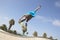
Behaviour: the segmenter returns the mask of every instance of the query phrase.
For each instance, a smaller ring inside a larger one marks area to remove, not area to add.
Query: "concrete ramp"
[[[9,33],[2,30],[0,30],[0,40],[51,40],[49,39],[44,38],[32,37],[22,37],[15,35]]]

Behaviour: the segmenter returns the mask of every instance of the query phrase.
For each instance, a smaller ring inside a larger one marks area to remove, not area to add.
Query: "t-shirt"
[[[26,13],[33,16],[33,18],[36,14],[37,13],[33,11],[29,11],[31,12]]]

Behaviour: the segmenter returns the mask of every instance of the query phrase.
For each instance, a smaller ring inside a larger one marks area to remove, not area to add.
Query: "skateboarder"
[[[26,23],[25,23],[27,27],[27,23],[31,18],[35,17],[36,13],[41,7],[41,5],[37,7],[34,11],[30,11],[30,12],[23,16],[19,19],[19,23],[26,21]]]

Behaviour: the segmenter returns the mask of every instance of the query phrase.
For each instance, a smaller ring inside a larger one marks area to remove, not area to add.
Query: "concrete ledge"
[[[33,37],[22,37],[11,34],[2,30],[0,30],[0,40],[51,40],[46,38],[45,38]]]

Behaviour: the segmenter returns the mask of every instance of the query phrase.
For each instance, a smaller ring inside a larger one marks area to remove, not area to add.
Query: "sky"
[[[23,15],[29,13],[27,12],[32,11],[39,5],[41,5],[41,9],[37,12],[37,15],[28,22],[28,32],[29,34],[27,35],[32,36],[33,32],[36,31],[37,31],[39,36],[42,36],[44,34],[42,33],[47,33],[48,37],[50,36],[54,36],[53,37],[58,39],[59,40],[60,40],[60,35],[59,37],[60,33],[60,30],[59,32],[60,28],[60,0],[0,0],[0,25],[4,24],[8,25],[6,26],[9,27],[9,20],[14,19],[15,21],[15,25],[12,26],[11,30],[17,30],[17,32],[22,34],[21,26],[19,25],[18,21]]]

